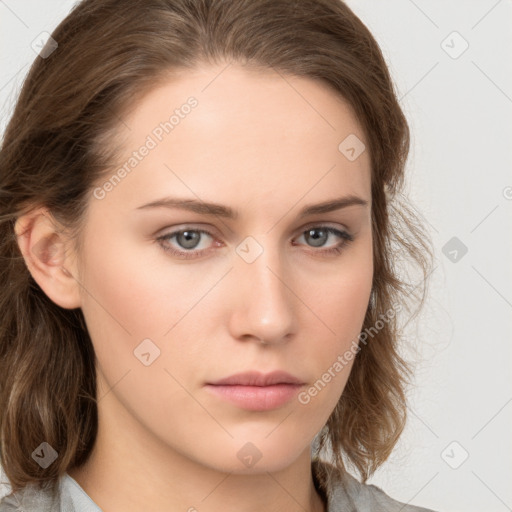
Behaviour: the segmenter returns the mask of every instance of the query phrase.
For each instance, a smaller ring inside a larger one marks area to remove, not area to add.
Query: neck
[[[68,474],[77,481],[84,490],[101,509],[110,512],[119,512],[127,510],[138,510],[203,512],[259,512],[263,510],[270,512],[324,512],[325,506],[313,483],[309,445],[292,464],[279,471],[267,471],[263,468],[257,473],[246,474],[220,471],[200,463],[171,448],[149,432],[118,403],[113,393],[109,394],[98,403],[98,432],[94,447],[85,465],[68,470]]]

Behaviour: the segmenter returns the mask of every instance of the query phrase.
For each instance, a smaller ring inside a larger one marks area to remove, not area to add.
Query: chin
[[[298,439],[296,443],[292,443],[293,439],[284,440],[278,436],[271,440],[272,434],[265,439],[251,441],[249,436],[243,440],[233,439],[219,451],[217,447],[216,453],[210,453],[211,457],[209,463],[204,463],[217,471],[236,474],[264,474],[268,472],[278,472],[285,469],[295,462],[305,451],[310,452],[310,444]]]

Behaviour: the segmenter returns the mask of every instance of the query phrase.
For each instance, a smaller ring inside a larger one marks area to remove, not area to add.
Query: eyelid
[[[315,222],[310,222],[297,229],[296,233],[301,234],[309,229],[314,228],[322,228],[320,227],[328,228],[332,228],[336,229],[340,231],[345,231],[350,234],[351,230],[347,226],[339,223],[326,221],[325,222],[319,221]]]
[[[215,246],[219,246],[217,237],[207,229],[197,228],[190,225],[183,225],[183,227],[176,226],[173,231],[160,235],[155,239],[164,251],[169,253],[179,259],[200,259],[215,250]],[[298,231],[298,237],[302,236],[309,230],[314,228],[327,230],[329,234],[337,236],[341,241],[333,247],[321,247],[315,248],[311,246],[308,252],[319,256],[323,255],[327,256],[342,253],[349,244],[355,240],[355,236],[348,230],[343,227],[330,225],[330,223],[325,223],[319,222],[313,222],[302,226]],[[214,246],[203,249],[180,250],[164,244],[164,240],[168,240],[185,231],[193,231],[210,236],[214,241]],[[305,244],[294,244],[300,246]],[[298,238],[295,235],[293,239]]]
[[[188,230],[201,232],[210,236],[213,238],[223,238],[223,234],[218,234],[218,230],[212,226],[208,224],[204,228],[205,224],[199,223],[184,223],[172,227],[171,230],[166,232],[167,227],[157,232],[155,236],[158,238],[166,237],[166,238]],[[293,239],[301,235],[306,231],[312,228],[333,228],[342,231],[346,231],[350,236],[351,230],[346,226],[338,223],[326,221],[311,221],[294,230]]]
[[[157,235],[154,241],[158,242],[158,243],[164,251],[180,259],[191,259],[200,258],[215,249],[219,241],[217,236],[208,229],[199,228],[187,224],[182,227],[176,226],[170,231]],[[212,246],[205,249],[182,250],[174,248],[169,244],[169,240],[175,237],[185,231],[192,231],[212,237],[213,242]],[[167,241],[168,245],[163,242]]]

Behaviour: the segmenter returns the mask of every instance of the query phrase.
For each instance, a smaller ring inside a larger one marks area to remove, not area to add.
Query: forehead
[[[149,92],[132,107],[120,126],[124,155],[117,164],[130,172],[110,195],[110,200],[118,200],[135,209],[145,198],[149,201],[156,199],[155,194],[185,195],[203,199],[229,203],[239,210],[248,204],[271,209],[274,203],[311,202],[341,193],[346,194],[368,195],[370,188],[370,158],[366,150],[355,159],[347,158],[344,141],[356,141],[358,153],[366,144],[365,136],[349,104],[321,81],[282,74],[271,69],[257,70],[226,65],[197,68],[179,73]],[[134,153],[144,153],[135,160]]]

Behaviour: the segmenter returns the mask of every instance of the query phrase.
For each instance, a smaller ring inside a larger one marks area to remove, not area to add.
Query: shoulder
[[[0,500],[0,512],[98,512],[102,512],[90,499],[76,482],[66,473],[59,478],[59,480],[54,491],[48,487],[41,487],[31,484],[16,492],[8,494]]]
[[[355,512],[368,512],[378,510],[382,512],[435,512],[430,509],[406,504],[393,499],[378,487],[372,484],[363,484],[347,472],[341,472],[332,464],[317,459],[312,462],[312,467],[315,483],[327,501],[327,512],[340,512],[345,510]]]
[[[20,512],[61,512],[59,494],[53,494],[50,489],[37,487],[31,483],[19,491],[12,492],[0,500],[0,512],[9,512],[13,511]]]

